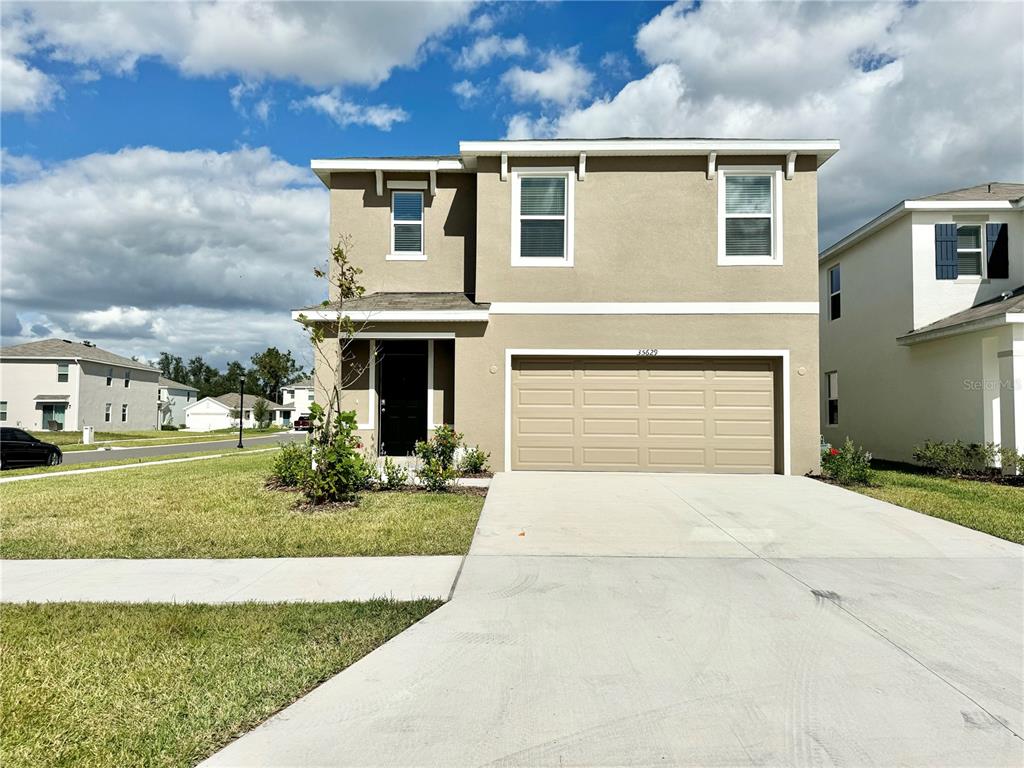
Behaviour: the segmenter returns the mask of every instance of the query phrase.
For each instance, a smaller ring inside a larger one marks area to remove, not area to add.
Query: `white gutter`
[[[490,316],[487,310],[369,310],[367,311],[346,311],[343,315],[355,322],[486,322]],[[321,310],[292,311],[292,319],[298,321],[335,321],[339,319],[339,311],[331,309],[319,309]]]

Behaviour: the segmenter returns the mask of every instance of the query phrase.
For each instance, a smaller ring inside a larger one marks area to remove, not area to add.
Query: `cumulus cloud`
[[[479,86],[468,80],[463,80],[453,84],[451,90],[462,101],[467,103],[473,101],[480,95],[482,90]]]
[[[61,91],[53,79],[27,63],[30,52],[55,60],[116,74],[132,73],[140,59],[157,58],[189,77],[235,75],[252,82],[267,79],[290,80],[320,89],[346,84],[373,87],[387,79],[394,68],[416,65],[425,44],[468,19],[471,4],[454,2],[323,3],[153,2],[149,3],[42,3],[19,6],[5,3],[3,14],[4,43],[3,82],[5,110],[35,111],[48,108]]]
[[[4,343],[12,343],[42,333],[89,339],[114,350],[153,358],[164,349],[184,354],[245,357],[272,344],[304,350],[288,310],[320,301],[326,290],[311,275],[312,266],[325,261],[327,253],[327,193],[307,169],[284,162],[265,148],[243,148],[230,152],[196,151],[174,152],[144,147],[86,156],[35,171],[5,186],[0,233]]]
[[[292,102],[291,107],[295,110],[311,109],[327,116],[341,127],[352,125],[368,125],[388,132],[394,123],[409,120],[409,114],[401,108],[383,104],[373,105],[361,105],[343,98],[339,88],[330,91],[314,95]]]
[[[1024,45],[1020,31],[1024,22],[1024,5],[1013,3],[834,3],[709,3],[670,5],[638,30],[637,50],[652,69],[610,95],[537,117],[520,113],[509,119],[510,136],[689,136],[839,138],[844,149],[822,169],[820,180],[821,246],[828,244],[898,200],[996,179],[1009,180],[1024,178],[1024,143],[1021,138]],[[964,30],[985,30],[985,34],[964,34]]]
[[[502,83],[509,88],[515,100],[521,102],[535,102],[564,106],[577,103],[585,97],[593,80],[593,74],[578,61],[578,46],[564,51],[554,51],[546,53],[542,58],[543,69],[537,70],[526,70],[518,66],[510,69],[502,77]]]
[[[521,34],[515,37],[505,38],[498,35],[492,35],[476,39],[471,46],[463,47],[456,61],[456,67],[463,69],[474,69],[485,65],[497,58],[508,58],[527,55],[528,45],[525,37]]]

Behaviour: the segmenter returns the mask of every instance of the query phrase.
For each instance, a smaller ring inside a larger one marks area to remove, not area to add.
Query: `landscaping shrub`
[[[842,448],[828,447],[823,451],[821,461],[823,475],[842,485],[865,485],[870,483],[871,476],[870,471],[871,454],[860,447],[855,446],[848,436]]]
[[[454,454],[461,443],[463,435],[456,432],[451,425],[442,425],[435,428],[433,435],[427,441],[417,441],[414,447],[414,452],[425,464],[435,459],[443,468],[453,468]]]
[[[281,446],[279,452],[274,457],[271,469],[271,478],[280,485],[287,487],[299,487],[305,472],[309,470],[311,459],[309,448],[305,444],[293,443],[286,443]]]
[[[164,424],[159,428],[163,431],[178,431],[178,427],[170,424]]]
[[[916,446],[913,455],[915,461],[941,475],[956,477],[973,476],[991,474],[990,469],[994,467],[997,450],[993,443],[967,443],[957,440],[952,442],[936,441],[927,441]]]
[[[341,412],[332,421],[328,419],[322,407],[314,403],[311,408],[312,429],[310,439],[312,464],[302,475],[301,488],[307,500],[313,504],[356,501],[361,490],[365,489],[372,475],[373,463],[367,461],[361,451],[363,446],[357,435],[353,434],[358,426],[354,410]]]
[[[458,474],[456,468],[450,464],[446,466],[437,458],[431,458],[423,462],[418,474],[427,490],[434,492],[441,492],[447,490],[454,482]]]
[[[479,474],[488,471],[489,467],[488,462],[490,454],[484,451],[478,445],[471,448],[467,448],[459,462],[459,469],[462,474]]]
[[[1004,447],[999,449],[1000,460],[1003,471],[1011,474],[1020,472],[1024,472],[1024,454],[1016,452],[1013,448]]]
[[[390,457],[385,457],[383,464],[383,469],[380,484],[382,489],[389,490],[397,490],[408,484],[409,478],[409,473],[407,469],[399,464]]]

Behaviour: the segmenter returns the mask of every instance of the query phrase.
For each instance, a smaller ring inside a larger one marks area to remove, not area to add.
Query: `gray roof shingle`
[[[1005,298],[1001,296],[981,302],[969,308],[953,314],[899,337],[901,341],[912,342],[937,332],[955,328],[960,326],[1010,313],[1019,313],[1024,312],[1024,285],[1008,292],[1009,296]]]
[[[489,308],[490,303],[475,303],[466,294],[458,292],[381,292],[365,295],[355,299],[349,299],[344,302],[344,309],[351,311],[432,311],[476,310]],[[324,309],[339,309],[338,303],[330,303],[301,308],[296,311],[312,311]]]
[[[90,344],[55,338],[26,343],[0,348],[0,358],[30,358],[77,359],[100,363],[150,371],[157,371],[157,369],[126,357],[102,349]]]
[[[291,410],[293,406],[284,406],[280,404],[259,395],[254,395],[250,393],[246,393],[244,398],[242,407],[246,408],[251,407],[256,400],[261,399],[267,402],[268,406],[273,410]],[[212,398],[233,409],[239,408],[240,397],[239,393],[235,392],[212,397]]]
[[[939,193],[918,199],[936,201],[1014,201],[1024,197],[1024,183],[989,182],[965,188]]]
[[[158,384],[162,387],[184,389],[194,391],[198,391],[197,388],[190,385],[180,383],[169,379],[161,375],[158,380]]]

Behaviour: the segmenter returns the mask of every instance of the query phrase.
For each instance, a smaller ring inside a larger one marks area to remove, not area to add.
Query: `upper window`
[[[825,374],[826,382],[827,420],[827,425],[838,425],[839,419],[838,372],[832,371]]]
[[[417,191],[396,190],[392,192],[391,258],[423,258],[423,192]]]
[[[58,363],[57,368],[57,382],[69,382],[69,363]]]
[[[0,401],[0,422],[7,420],[7,401]]]
[[[780,220],[777,212],[780,192],[778,181],[779,171],[733,170],[720,170],[719,195],[719,264],[782,264]]]
[[[124,384],[124,388],[129,388],[130,384],[130,370],[126,369],[124,372],[124,379],[123,377]]]
[[[978,225],[962,225],[957,227],[957,260],[959,276],[982,276],[983,253],[982,227]]]
[[[841,318],[840,266],[836,265],[828,271],[829,311],[829,316],[830,320],[835,320]]]
[[[573,266],[572,236],[573,224],[573,171],[562,169],[531,170],[513,173],[512,264],[518,266]]]
[[[111,386],[113,377],[113,368],[108,368],[106,376],[106,386]]]

